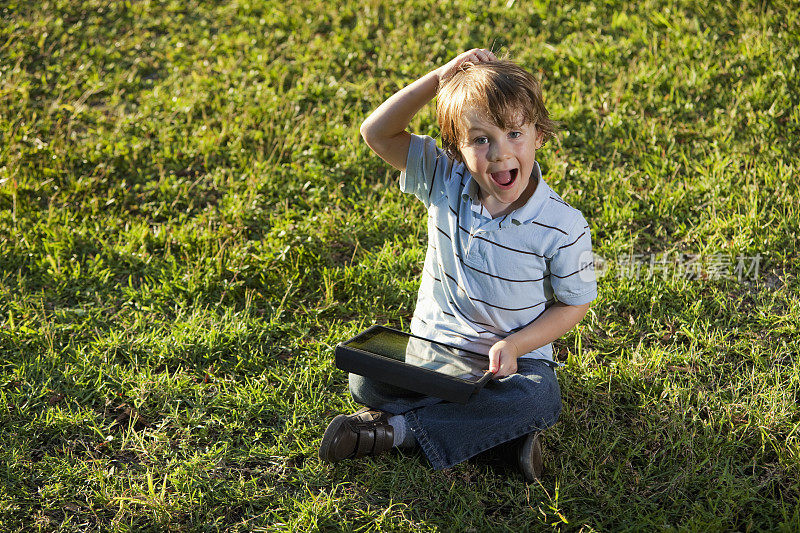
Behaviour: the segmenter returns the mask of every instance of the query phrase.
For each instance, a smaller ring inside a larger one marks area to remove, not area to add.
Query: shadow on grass
[[[565,407],[560,421],[544,435],[546,472],[541,484],[524,483],[506,447],[500,447],[440,473],[432,470],[421,452],[396,452],[379,458],[325,465],[315,459],[306,462],[305,472],[329,480],[314,484],[315,489],[343,487],[343,502],[318,512],[320,523],[340,523],[344,515],[382,509],[393,519],[436,528],[473,527],[479,530],[501,527],[523,530],[534,524],[551,525],[564,521],[577,528],[584,524],[599,530],[661,528],[668,524],[695,529],[732,530],[794,528],[800,523],[794,510],[798,500],[798,482],[770,448],[765,449],[758,428],[736,431],[737,420],[725,418],[724,411],[708,404],[708,396],[692,390],[690,384],[676,391],[670,375],[632,375],[609,366],[593,377],[562,371],[560,377]],[[300,485],[289,484],[286,489],[304,501]],[[347,523],[356,527],[366,523],[353,515]]]
[[[642,523],[641,516],[668,516],[671,524],[689,524],[723,530],[774,529],[781,525],[775,517],[790,516],[798,498],[798,483],[772,450],[766,448],[757,427],[738,431],[741,420],[730,418],[724,406],[714,406],[712,398],[719,392],[700,384],[673,378],[684,369],[676,368],[660,375],[636,375],[606,367],[595,377],[564,373],[561,378],[565,406],[561,420],[548,435],[545,446],[551,474],[559,484],[560,508],[572,523],[586,523],[598,529],[661,527],[663,523]],[[576,516],[570,512],[573,508],[582,510]]]

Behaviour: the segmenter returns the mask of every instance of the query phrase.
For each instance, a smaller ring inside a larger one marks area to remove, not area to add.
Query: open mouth
[[[518,169],[514,167],[514,169],[491,173],[491,177],[494,182],[502,188],[510,188],[514,183],[517,177]]]

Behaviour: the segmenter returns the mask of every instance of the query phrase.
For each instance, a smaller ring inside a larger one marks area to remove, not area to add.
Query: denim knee
[[[549,393],[545,395],[541,404],[541,407],[545,424],[549,427],[557,421],[560,415],[562,408],[562,403],[560,389],[557,380],[553,379],[549,388]]]
[[[365,397],[366,398],[370,397],[369,390],[371,386],[369,379],[356,374],[350,373],[348,377],[349,387],[350,393],[354,400],[362,405],[366,405]]]
[[[559,418],[562,408],[561,394],[556,375],[550,366],[540,361],[525,362],[525,377],[537,384],[532,393],[526,396],[522,401],[524,405],[523,412],[531,413],[533,422],[541,429],[545,429],[555,423]]]
[[[357,402],[365,405],[376,406],[385,403],[390,403],[396,400],[412,401],[424,398],[424,395],[374,379],[351,373],[348,378],[349,382],[349,388],[351,395]]]

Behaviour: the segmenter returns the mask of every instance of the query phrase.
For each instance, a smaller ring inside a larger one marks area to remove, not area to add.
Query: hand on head
[[[439,69],[438,76],[440,84],[444,82],[457,72],[465,62],[470,62],[474,64],[497,61],[497,57],[490,50],[479,48],[475,48],[460,54]]]

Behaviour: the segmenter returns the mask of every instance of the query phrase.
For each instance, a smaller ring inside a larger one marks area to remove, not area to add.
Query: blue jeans
[[[464,405],[449,402],[415,393],[355,374],[349,376],[350,392],[355,401],[371,408],[405,416],[408,426],[435,470],[448,468],[484,451],[532,432],[546,429],[556,422],[561,410],[560,390],[551,362],[539,359],[518,359],[518,373],[487,384]]]

